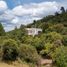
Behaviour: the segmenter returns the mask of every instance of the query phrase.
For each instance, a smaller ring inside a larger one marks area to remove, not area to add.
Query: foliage
[[[33,37],[31,36],[26,36],[28,35],[24,36],[23,36],[21,40],[21,42],[27,44],[31,44],[33,40]]]
[[[67,45],[67,35],[64,35],[63,38],[63,43],[66,47]]]
[[[26,60],[24,61],[36,63],[37,62],[39,58],[38,54],[36,50],[33,46],[29,45],[22,44],[19,49],[20,49],[19,52],[20,50],[20,55],[19,53],[20,58]]]
[[[16,27],[14,30],[7,32],[7,36],[12,39],[17,40],[19,40],[21,43],[22,37],[23,36],[27,35],[26,34],[25,28],[21,25],[19,29]]]
[[[46,43],[43,50],[40,52],[41,56],[46,57],[52,58],[52,55],[57,47],[56,45],[50,43]]]
[[[52,51],[53,53],[54,49],[55,49],[53,44],[48,43],[46,44],[45,45],[45,54],[46,52],[49,56],[51,53]]]
[[[65,7],[61,7],[61,13],[57,12],[56,11],[55,15],[49,15],[45,17],[42,18],[42,19],[35,21],[37,20],[32,21],[34,22],[25,26],[23,25],[19,26],[21,27],[19,28],[16,27],[14,30],[7,32],[6,33],[1,23],[0,24],[0,59],[3,58],[3,60],[12,61],[16,60],[18,56],[20,59],[23,59],[28,62],[37,63],[40,57],[39,58],[40,53],[42,57],[43,56],[46,57],[46,55],[53,59],[55,62],[57,66],[58,67],[67,67],[67,57],[66,53],[67,49],[67,13],[65,9],[63,8]],[[25,28],[30,27],[28,28],[33,27],[35,27],[36,25],[36,28],[42,28],[43,32],[40,35],[36,36],[32,37],[34,36],[28,36]],[[65,46],[62,46],[63,45]],[[18,55],[19,53],[19,56]]]
[[[63,39],[62,35],[56,32],[49,32],[51,33],[43,34],[42,33],[41,38],[44,42],[45,40],[45,43],[49,43],[47,42],[53,43],[59,40],[62,41]]]
[[[59,47],[55,50],[55,51],[53,55],[53,60],[54,60],[56,65],[58,66],[56,67],[67,67],[67,47],[61,46]]]
[[[62,33],[64,29],[64,25],[62,24],[55,24],[51,26],[48,26],[50,27],[46,29],[46,32],[55,32]]]
[[[17,43],[13,40],[11,39],[9,39],[5,41],[3,47],[3,57],[2,55],[3,60],[8,61],[15,61],[17,59],[18,53],[18,48],[16,47],[18,47]]]
[[[60,10],[63,12],[61,13],[65,13],[65,8],[64,7],[60,7],[62,8]]]
[[[27,27],[32,27],[36,25],[37,28],[42,28],[43,29],[43,33],[52,32],[54,31],[55,32],[61,33],[62,34],[67,32],[67,31],[64,30],[67,30],[67,13],[64,7],[61,7],[61,13],[57,12],[56,13],[55,15],[49,15],[41,19],[36,21],[37,22],[30,23],[32,24],[27,25]]]
[[[0,36],[4,36],[5,35],[5,31],[1,23],[0,24]]]
[[[35,47],[36,48],[38,53],[44,48],[44,42],[38,37],[34,37],[31,45]]]

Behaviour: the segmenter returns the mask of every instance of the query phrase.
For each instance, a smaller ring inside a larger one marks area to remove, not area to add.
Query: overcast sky
[[[37,20],[43,18],[45,16],[54,14],[56,11],[60,11],[60,7],[63,6],[66,8],[67,8],[67,0],[0,0],[0,21],[3,25],[5,30],[7,31],[11,30],[15,28],[15,26],[19,27],[21,24],[25,24],[32,23],[33,20]]]

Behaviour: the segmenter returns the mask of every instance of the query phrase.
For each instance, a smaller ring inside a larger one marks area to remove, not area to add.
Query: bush
[[[66,47],[67,45],[67,35],[64,35],[63,38],[63,43]]]
[[[24,45],[26,44],[22,45],[21,45],[19,49],[20,49],[20,55],[19,53],[20,58],[26,60],[24,61],[36,63],[37,62],[39,58],[38,54],[36,50],[33,46],[29,45]]]
[[[43,49],[44,49],[44,44],[40,38],[36,37],[35,38],[34,37],[31,45],[35,47],[36,48],[38,53]]]
[[[48,26],[50,27],[46,29],[46,32],[55,32],[62,33],[64,29],[64,25],[62,24],[58,24],[60,23],[56,24],[55,24],[51,26]]]
[[[10,39],[9,39],[5,41],[3,47],[3,58],[2,56],[3,60],[8,61],[15,61],[17,59],[18,55],[18,50],[17,46],[18,46],[16,42],[14,40]]]
[[[62,35],[56,32],[49,32],[51,33],[44,34],[40,37],[45,40],[42,40],[46,42],[44,43],[49,43],[47,42],[53,43],[59,40],[62,41],[63,39]]]
[[[49,58],[51,58],[51,56],[55,49],[55,45],[50,43],[46,43],[43,50],[40,52],[41,56]]]
[[[21,42],[25,44],[31,44],[33,40],[33,37],[31,36],[24,36],[23,35],[22,40]]]
[[[53,57],[52,57],[55,62],[56,66],[59,67],[67,67],[67,47],[62,46],[56,49],[54,54]]]

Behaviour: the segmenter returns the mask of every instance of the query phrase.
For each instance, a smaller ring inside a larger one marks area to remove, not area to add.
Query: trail
[[[52,59],[41,59],[41,65],[44,67],[52,67]]]

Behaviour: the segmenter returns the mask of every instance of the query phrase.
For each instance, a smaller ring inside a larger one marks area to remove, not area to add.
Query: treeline
[[[14,30],[7,32],[5,32],[1,23],[0,24],[0,60],[7,61],[13,61],[18,60],[18,57],[21,61],[22,59],[22,63],[24,61],[30,64],[31,62],[33,66],[34,65],[33,67],[35,67],[35,65],[40,65],[40,62],[39,62],[41,58],[49,58],[53,60],[53,64],[57,66],[58,67],[67,67],[67,52],[66,54],[67,50],[67,11],[63,8],[65,7],[61,7],[61,13],[56,12],[55,15],[50,15],[43,18],[41,20],[33,21],[33,23],[26,26],[23,25],[22,24],[18,30],[17,26]],[[43,32],[40,35],[36,36],[32,37],[34,36],[28,36],[26,30],[24,29],[28,27],[31,27],[42,28]],[[32,67],[31,65],[30,67]]]

